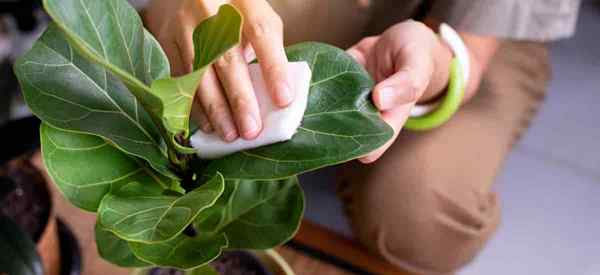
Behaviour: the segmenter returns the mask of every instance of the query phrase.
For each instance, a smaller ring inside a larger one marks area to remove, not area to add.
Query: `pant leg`
[[[505,42],[500,48],[483,80],[480,92],[456,114],[454,118],[442,127],[425,133],[403,132],[382,159],[371,165],[352,163],[341,168],[339,190],[356,237],[371,250],[392,263],[407,269],[426,274],[442,274],[451,273],[471,261],[478,253],[496,230],[500,217],[500,209],[497,196],[492,190],[492,185],[511,147],[527,127],[543,98],[549,77],[548,51],[543,44],[522,42]]]

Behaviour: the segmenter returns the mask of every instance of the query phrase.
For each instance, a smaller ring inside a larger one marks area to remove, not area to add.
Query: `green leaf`
[[[102,199],[110,190],[119,189],[129,184],[136,182],[145,184],[145,192],[159,194],[171,185],[168,179],[157,175],[142,165],[140,161],[125,154],[110,145],[107,141],[95,136],[76,133],[55,128],[44,123],[40,129],[42,156],[49,174],[66,198],[77,207],[90,211],[96,211]]]
[[[173,238],[184,230],[197,216],[203,210],[213,205],[222,193],[224,188],[224,179],[218,174],[205,184],[182,196],[166,194],[149,194],[143,190],[115,190],[104,197],[98,210],[100,223],[109,230],[121,238],[130,241],[148,243],[164,242]]]
[[[133,241],[129,243],[134,254],[139,258],[154,265],[185,269],[201,267],[218,257],[224,249],[267,249],[283,243],[291,239],[299,227],[304,207],[304,197],[296,177],[277,181],[226,181],[224,191],[222,195],[213,206],[202,211],[194,223],[194,227],[197,233],[193,238],[182,233],[170,241],[148,244]]]
[[[216,16],[209,17],[201,23],[195,30],[193,36],[195,51],[194,70],[199,70],[207,66],[211,65],[214,61],[228,50],[240,42],[241,38],[241,30],[243,18],[233,5],[222,5],[219,10]]]
[[[21,275],[44,275],[41,262],[36,250],[36,246],[27,234],[19,228],[19,226],[12,220],[4,215],[0,215],[0,251],[4,251],[0,255],[0,274]]]
[[[51,24],[48,29],[27,54],[18,60],[14,70],[20,82],[25,99],[32,112],[47,123],[60,128],[100,136],[112,142],[116,147],[129,154],[144,159],[154,168],[164,174],[176,179],[176,177],[170,170],[170,166],[165,149],[161,144],[160,134],[147,113],[119,80],[100,66],[92,64],[71,48],[64,36],[55,25]],[[161,75],[165,72],[160,68],[147,68],[154,75]],[[160,64],[160,58],[152,58],[154,64]]]
[[[79,50],[82,54],[96,63],[100,64],[124,81],[125,83],[141,102],[148,111],[161,106],[160,100],[151,94],[148,87],[152,78],[148,77],[148,73],[144,51],[145,34],[141,19],[134,8],[125,0],[43,0],[44,7],[53,20],[66,34],[73,46]]]
[[[142,267],[149,266],[150,264],[139,259],[132,253],[127,241],[121,239],[105,228],[97,221],[95,229],[95,236],[97,248],[100,256],[106,260],[116,265],[123,267]]]
[[[192,151],[179,145],[175,140],[175,136],[182,134],[186,138],[189,134],[189,118],[194,94],[204,71],[203,67],[198,67],[189,75],[177,78],[166,78],[155,80],[148,72],[147,58],[151,54],[147,53],[148,36],[136,11],[124,0],[44,0],[44,6],[52,18],[67,35],[74,46],[85,56],[104,67],[122,80],[150,114],[156,124],[160,124],[161,133],[170,147],[184,153],[192,153]],[[223,5],[215,15],[201,23],[196,31],[201,37],[198,41],[206,44],[210,43],[210,47],[204,47],[212,50],[200,53],[209,65],[224,52],[239,43],[241,30],[241,15],[230,5]],[[162,52],[157,54],[162,61]]]
[[[229,242],[228,249],[268,249],[286,242],[294,236],[300,224],[304,209],[304,195],[295,176],[284,180],[274,181],[227,180],[225,190],[215,205],[201,213],[194,224],[199,232],[206,234],[216,234],[225,233]]]
[[[208,265],[201,266],[197,268],[188,271],[187,270],[185,274],[188,275],[220,275],[220,273],[214,268],[210,265],[206,264]]]
[[[178,144],[175,137],[180,134],[187,138],[189,135],[189,126],[190,114],[195,93],[204,71],[202,70],[177,78],[170,78],[160,79],[153,82],[151,90],[161,100],[164,105],[164,111],[162,114],[162,122],[169,134],[169,141],[173,144]],[[194,152],[184,147],[177,146],[178,152],[190,154]]]
[[[239,12],[231,5],[222,5],[217,14],[205,20],[198,25],[194,32],[193,37],[195,52],[194,72],[182,77],[158,80],[153,83],[151,89],[153,94],[159,97],[163,103],[163,120],[166,128],[172,135],[183,134],[186,139],[189,135],[189,119],[194,96],[206,67],[212,64],[218,58],[227,51],[239,43],[241,38],[241,30],[242,18]],[[195,153],[188,149],[187,153]]]
[[[183,234],[181,234],[175,238],[169,241],[151,244],[140,243],[136,242],[130,242],[129,245],[135,255],[139,258],[156,266],[169,267],[180,269],[188,269],[200,267],[216,259],[227,246],[227,239],[224,234],[210,235],[199,234],[194,237],[189,237]]]
[[[350,56],[340,49],[320,43],[301,43],[286,49],[289,61],[306,61],[312,70],[312,76],[308,104],[301,126],[293,138],[289,141],[233,154],[211,162],[202,174],[211,175],[216,171],[220,172],[228,179],[249,179],[264,180],[284,178],[320,168],[345,162],[362,156],[378,148],[392,138],[394,130],[381,119],[377,110],[370,100],[370,92],[373,86],[373,82],[368,73]]]

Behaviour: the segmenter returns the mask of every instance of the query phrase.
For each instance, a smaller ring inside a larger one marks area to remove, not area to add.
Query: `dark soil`
[[[233,251],[231,252],[227,252],[210,264],[220,275],[271,275],[262,265],[258,259],[248,252],[240,251]],[[184,272],[173,269],[169,269],[155,268],[148,273],[151,275],[184,275]]]
[[[183,275],[184,273],[185,272],[173,269],[159,268],[155,268],[150,271],[149,275]]]
[[[0,202],[0,213],[14,220],[34,241],[38,241],[46,226],[50,212],[51,206],[49,193],[43,177],[37,169],[29,162],[29,158],[24,157],[12,161],[0,169],[0,176],[10,178],[17,187]]]
[[[271,275],[264,268],[258,259],[248,252],[240,251],[225,252],[224,254],[211,264],[217,271],[220,275]]]

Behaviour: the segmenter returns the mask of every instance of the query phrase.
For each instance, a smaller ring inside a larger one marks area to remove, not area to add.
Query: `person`
[[[500,221],[499,199],[492,189],[494,179],[512,146],[524,132],[543,99],[550,74],[546,42],[570,36],[574,32],[579,4],[578,0],[538,1],[485,0],[481,1],[369,0],[153,0],[143,13],[146,26],[157,38],[170,60],[173,74],[179,75],[191,72],[193,59],[192,31],[200,21],[216,12],[221,4],[230,3],[237,7],[245,18],[241,45],[229,51],[208,70],[196,95],[193,116],[205,132],[215,132],[226,141],[257,138],[262,128],[257,101],[254,95],[246,64],[256,56],[260,63],[272,99],[277,106],[284,107],[294,100],[286,74],[284,45],[314,39],[342,47],[370,72],[376,83],[371,98],[383,117],[396,131],[393,141],[374,152],[340,168],[339,192],[356,236],[367,248],[394,264],[408,270],[426,274],[445,274],[454,272],[471,261],[493,234]],[[471,56],[470,74],[462,107],[447,124],[427,132],[401,131],[413,105],[435,101],[445,93],[453,51],[435,34],[442,21],[457,29]]]

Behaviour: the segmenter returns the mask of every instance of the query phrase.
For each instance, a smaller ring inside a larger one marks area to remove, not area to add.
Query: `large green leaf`
[[[148,87],[152,78],[148,76],[144,48],[144,30],[141,19],[134,8],[126,0],[43,0],[44,7],[54,21],[66,34],[70,41],[81,53],[95,62],[102,65],[124,81],[130,89],[148,110],[161,107],[160,100],[151,94]]]
[[[296,177],[284,180],[274,181],[226,181],[224,192],[214,205],[202,211],[194,223],[196,235],[192,237],[182,234],[169,241],[150,244],[131,242],[129,244],[133,252],[138,258],[155,265],[173,267],[180,269],[187,269],[199,267],[218,257],[224,249],[267,249],[283,243],[292,238],[299,226],[304,208],[304,197]]]
[[[19,275],[44,275],[41,262],[36,250],[36,246],[27,234],[12,220],[4,215],[0,215],[0,252],[0,274]]]
[[[224,179],[218,174],[208,182],[181,197],[176,194],[149,194],[144,189],[136,190],[131,188],[127,190],[115,190],[105,196],[98,210],[100,223],[106,228],[121,238],[130,241],[149,243],[163,242],[171,239],[182,232],[198,215],[203,210],[213,205],[222,193],[224,189]]]
[[[54,20],[67,35],[72,43],[83,55],[100,64],[120,78],[152,116],[155,123],[160,124],[161,133],[169,146],[182,152],[190,153],[191,151],[179,146],[174,137],[182,133],[186,138],[189,134],[189,118],[192,102],[205,66],[209,65],[224,52],[239,43],[242,19],[240,14],[230,5],[223,5],[216,15],[202,22],[196,31],[203,38],[194,40],[200,43],[210,43],[210,48],[203,45],[195,45],[201,49],[209,48],[213,50],[199,53],[208,61],[204,66],[198,67],[189,75],[177,78],[165,78],[156,80],[148,73],[146,41],[141,20],[135,10],[124,0],[44,0],[44,6]]]
[[[301,126],[290,141],[237,153],[211,162],[203,173],[210,175],[216,171],[220,172],[228,179],[252,179],[263,180],[284,178],[326,166],[342,163],[369,153],[386,143],[393,136],[393,130],[381,119],[377,110],[370,101],[370,92],[373,86],[373,82],[368,73],[350,56],[340,49],[324,44],[310,42],[292,46],[287,49],[287,54],[290,61],[307,61],[312,71],[312,76],[308,104]]]
[[[16,74],[20,82],[24,96],[31,110],[44,121],[56,127],[99,136],[111,141],[117,147],[127,153],[145,159],[153,167],[162,173],[177,178],[169,169],[169,163],[158,132],[148,114],[120,81],[100,66],[92,64],[71,48],[64,36],[55,25],[51,24],[48,29],[27,54],[20,58],[15,67]],[[155,68],[148,68],[149,72],[158,77],[165,72],[156,65]],[[161,63],[160,58],[148,58],[153,61],[149,65]],[[161,51],[155,48],[154,52]]]
[[[111,190],[115,190],[136,182],[144,184],[146,192],[160,194],[164,189],[168,188],[173,184],[167,179],[157,175],[150,169],[143,166],[140,161],[125,154],[110,145],[107,141],[95,136],[75,133],[55,128],[44,123],[40,129],[42,153],[44,162],[50,176],[68,200],[76,206],[89,211],[96,211],[103,197]]]
[[[225,234],[212,235],[198,234],[194,237],[190,237],[184,234],[180,235],[169,241],[151,244],[140,243],[136,242],[130,242],[129,245],[132,251],[138,258],[157,266],[167,267],[171,267],[179,269],[189,269],[199,267],[217,258],[227,246],[227,239]]]
[[[95,229],[95,236],[97,248],[100,256],[104,259],[112,263],[122,267],[142,267],[149,266],[150,264],[139,259],[132,253],[127,241],[121,239],[105,228],[97,221]]]
[[[229,242],[228,248],[237,249],[267,249],[283,243],[293,237],[299,226],[304,211],[304,195],[295,176],[286,180],[272,181],[230,180],[226,181],[226,189],[215,205],[200,214],[195,224],[198,231],[207,234],[225,234]]]

